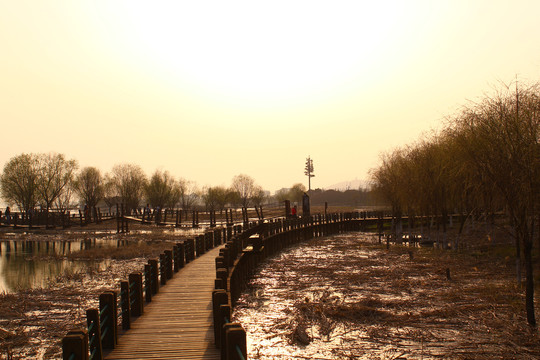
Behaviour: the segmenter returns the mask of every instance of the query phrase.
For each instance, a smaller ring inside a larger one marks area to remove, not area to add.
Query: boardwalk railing
[[[202,255],[214,247],[219,246],[235,237],[243,236],[241,225],[237,225],[224,228],[216,228],[194,238],[178,242],[171,250],[167,250],[160,255],[159,259],[150,259],[144,267],[143,271],[130,274],[127,281],[120,281],[120,292],[108,291],[99,295],[99,309],[87,309],[87,328],[77,328],[69,331],[62,340],[63,354],[63,360],[74,360],[103,359],[104,349],[114,349],[118,343],[119,337],[118,325],[120,321],[123,331],[130,329],[132,320],[144,314],[144,305],[152,301],[152,296],[158,293],[160,286],[166,285],[167,281],[187,263]],[[238,328],[231,325],[225,337],[232,339],[239,339]],[[250,227],[257,225],[251,222],[245,234],[253,233]]]
[[[343,214],[320,215],[298,219],[278,219],[265,222],[251,228],[247,231],[231,238],[216,258],[216,272],[215,289],[212,295],[215,345],[222,350],[222,359],[247,359],[246,335],[240,323],[230,323],[232,310],[254,271],[263,260],[291,245],[317,237],[321,237],[343,232],[360,230],[366,223],[360,220],[360,213],[347,213]]]
[[[221,350],[221,359],[247,359],[246,334],[241,324],[231,321],[232,310],[256,268],[265,259],[291,245],[317,237],[321,237],[343,232],[364,230],[368,227],[375,229],[382,227],[380,219],[368,219],[360,213],[343,213],[286,219],[282,218],[248,223],[247,227],[240,225],[228,226],[224,228],[214,228],[202,235],[176,243],[173,248],[159,255],[159,259],[150,259],[142,271],[130,274],[127,281],[120,281],[120,292],[112,291],[105,292],[99,296],[99,309],[87,309],[87,328],[70,330],[63,339],[63,359],[102,359],[105,349],[114,349],[120,338],[118,328],[120,322],[124,331],[130,329],[132,321],[143,315],[145,307],[174,274],[191,261],[213,248],[224,244],[215,260],[215,271],[214,290],[212,294],[212,306],[215,346]],[[129,345],[136,347],[136,343]]]

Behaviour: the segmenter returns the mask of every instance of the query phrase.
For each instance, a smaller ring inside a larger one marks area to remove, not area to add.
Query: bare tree
[[[105,195],[105,181],[99,169],[92,167],[84,167],[76,177],[75,182],[75,189],[79,197],[86,205],[92,209],[97,206],[100,200],[104,199]]]
[[[55,201],[54,204],[61,213],[63,216],[72,204],[72,200],[74,191],[75,190],[74,181],[70,181],[65,187],[61,194],[58,197]]]
[[[110,178],[113,194],[119,198],[122,203],[126,206],[129,212],[138,208],[143,197],[144,189],[147,181],[146,176],[140,166],[131,164],[123,164],[119,165],[115,165],[112,170]]]
[[[9,204],[16,204],[20,211],[28,212],[36,206],[37,200],[37,182],[39,169],[38,166],[37,156],[33,154],[21,154],[10,159],[4,167],[2,175],[0,179],[1,189],[3,199]]]
[[[40,200],[46,209],[46,226],[49,225],[48,213],[55,200],[62,194],[66,186],[72,182],[74,173],[78,166],[76,160],[67,160],[64,155],[51,153],[52,154],[38,154],[38,163],[37,192]]]
[[[191,181],[184,179],[180,179],[177,184],[180,192],[180,201],[182,209],[188,211],[192,209],[197,202],[199,197],[197,187],[195,183]],[[187,212],[186,215],[187,218]]]
[[[241,204],[245,210],[249,205],[255,189],[255,183],[254,179],[244,174],[240,174],[233,178],[231,187],[238,196]]]

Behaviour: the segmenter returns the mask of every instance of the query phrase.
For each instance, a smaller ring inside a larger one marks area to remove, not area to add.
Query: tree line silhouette
[[[516,83],[514,88],[506,85],[492,96],[486,96],[480,102],[467,104],[455,115],[448,118],[443,129],[421,139],[414,143],[382,154],[379,166],[371,171],[371,176],[375,190],[382,195],[391,206],[397,224],[405,212],[410,216],[421,215],[436,215],[442,228],[445,245],[447,240],[446,234],[449,214],[454,213],[460,214],[460,231],[453,241],[454,248],[459,248],[459,242],[464,223],[473,214],[484,214],[485,218],[493,221],[495,214],[504,214],[515,241],[515,247],[519,278],[521,271],[521,263],[525,264],[526,284],[526,302],[527,320],[532,325],[536,324],[534,310],[533,243],[536,238],[540,248],[540,197],[539,193],[540,171],[540,83],[525,87]]]

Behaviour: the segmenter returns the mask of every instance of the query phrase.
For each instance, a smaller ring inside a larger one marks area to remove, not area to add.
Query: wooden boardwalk
[[[214,342],[212,311],[212,292],[214,288],[214,280],[216,276],[215,265],[215,259],[221,247],[216,247],[200,257],[189,263],[170,279],[167,284],[159,289],[159,293],[153,296],[152,301],[144,307],[144,314],[131,323],[131,329],[120,335],[117,347],[106,355],[104,359],[220,359],[220,350],[215,347]]]

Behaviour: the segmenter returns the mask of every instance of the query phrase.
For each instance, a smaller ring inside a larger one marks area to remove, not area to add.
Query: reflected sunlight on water
[[[15,240],[6,240],[0,241],[0,292],[14,292],[21,289],[44,287],[48,281],[59,275],[67,272],[74,273],[92,266],[100,269],[107,265],[107,261],[68,260],[64,257],[71,252],[96,248],[117,247],[124,246],[128,243],[115,240],[93,239],[86,239],[74,241],[63,241],[57,240],[45,241],[25,240],[21,241]]]

